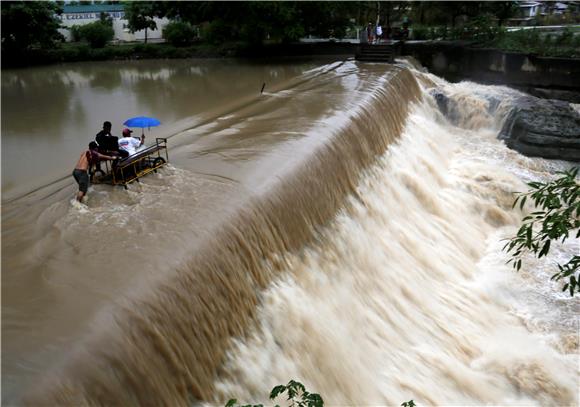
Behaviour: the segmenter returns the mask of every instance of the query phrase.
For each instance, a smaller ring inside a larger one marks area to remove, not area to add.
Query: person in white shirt
[[[135,154],[138,148],[143,145],[145,136],[143,134],[140,139],[131,136],[132,130],[125,128],[122,133],[124,137],[118,140],[119,149],[126,151],[130,155]]]

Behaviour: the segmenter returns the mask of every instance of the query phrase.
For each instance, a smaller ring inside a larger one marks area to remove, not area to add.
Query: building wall
[[[145,37],[145,30],[141,30],[131,34],[127,28],[128,22],[125,18],[123,10],[107,12],[113,19],[114,41],[128,42],[139,41],[144,41]],[[64,27],[71,27],[74,25],[83,25],[99,21],[100,16],[100,12],[89,12],[85,13],[64,13],[60,16]],[[154,42],[162,40],[162,30],[170,21],[164,17],[163,19],[153,18],[157,25],[157,30],[147,30],[147,39]],[[66,39],[66,41],[71,41],[71,36],[70,29],[59,29],[59,31]]]

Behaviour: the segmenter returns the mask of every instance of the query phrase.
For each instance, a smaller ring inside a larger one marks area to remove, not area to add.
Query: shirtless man
[[[114,160],[118,158],[102,154],[97,151],[98,147],[97,142],[91,142],[89,145],[89,149],[82,152],[80,157],[72,174],[75,180],[79,185],[79,192],[77,193],[76,200],[80,203],[87,192],[89,183],[89,176],[88,171],[91,165],[98,163],[101,160]]]

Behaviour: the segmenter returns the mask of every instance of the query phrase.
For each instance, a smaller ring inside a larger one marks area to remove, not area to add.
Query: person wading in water
[[[97,151],[98,147],[97,142],[91,142],[89,145],[89,149],[82,152],[74,170],[72,174],[75,180],[79,185],[79,192],[77,193],[76,200],[81,203],[83,198],[86,195],[89,184],[89,169],[92,165],[96,165],[101,160],[114,160],[118,158],[102,154]]]

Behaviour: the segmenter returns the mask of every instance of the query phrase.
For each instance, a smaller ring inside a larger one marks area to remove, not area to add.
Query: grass
[[[487,47],[548,57],[580,58],[580,26],[570,26],[559,32],[536,29],[525,29],[507,32],[503,27],[499,27],[488,24],[483,24],[476,26],[457,28],[452,30],[447,27],[437,27],[415,26],[412,31],[412,38],[417,39],[440,40],[466,40],[472,42],[473,46],[480,47]]]
[[[204,43],[200,43],[185,47],[176,47],[166,43],[145,44],[139,43],[107,45],[103,48],[91,48],[87,43],[65,43],[56,48],[48,50],[36,49],[16,55],[3,55],[3,67],[15,67],[69,62],[88,61],[117,60],[146,59],[168,59],[202,57],[217,57],[238,56],[248,48],[243,43],[231,42],[216,45]]]
[[[560,33],[542,33],[538,30],[532,29],[510,32],[502,32],[492,40],[485,43],[484,45],[504,50],[522,52],[541,56],[554,57],[580,58],[580,35],[574,34],[574,30],[566,29]]]

